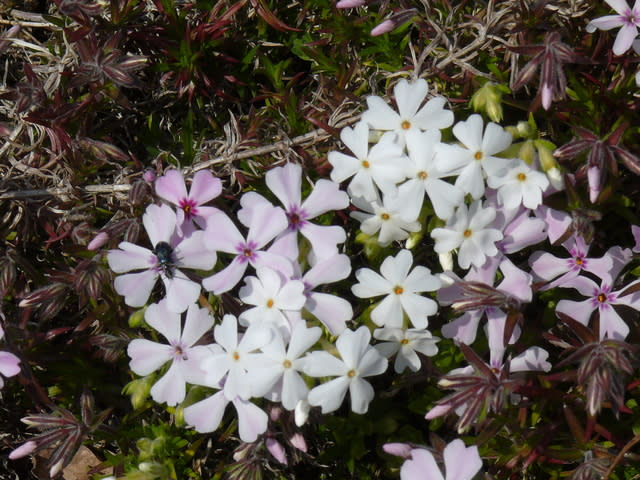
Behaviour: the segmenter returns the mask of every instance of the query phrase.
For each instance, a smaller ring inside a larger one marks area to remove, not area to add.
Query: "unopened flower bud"
[[[493,121],[497,123],[501,121],[503,117],[502,100],[503,91],[501,86],[492,82],[485,82],[473,95],[470,101],[471,105],[475,112],[480,112],[484,111],[489,117]]]
[[[554,168],[549,169],[546,173],[549,180],[550,184],[555,190],[560,191],[564,189],[564,179],[562,174],[559,169],[554,167]]]
[[[519,144],[519,148],[517,153],[517,157],[524,161],[528,165],[532,165],[536,157],[536,152],[533,140],[528,139],[524,141]]]
[[[286,453],[284,448],[278,441],[273,438],[267,438],[265,442],[266,446],[268,450],[275,459],[282,464],[287,465]]]
[[[27,442],[15,449],[9,453],[9,459],[14,460],[24,457],[31,454],[37,447],[36,442],[32,441],[27,441]]]
[[[353,8],[361,6],[365,4],[367,0],[341,0],[336,3],[336,8],[342,9],[347,8]]]
[[[444,272],[445,271],[449,271],[453,270],[453,258],[451,253],[450,251],[448,252],[439,254],[438,256],[440,264]]]
[[[289,441],[294,447],[301,451],[306,453],[308,449],[306,441],[303,435],[298,432],[296,432],[290,437]]]
[[[145,170],[142,177],[144,181],[150,184],[154,182],[156,180],[157,176],[155,171],[151,169],[146,169],[148,170]]]
[[[311,407],[309,403],[305,400],[300,400],[297,404],[295,408],[295,422],[298,427],[300,427],[305,424],[308,418],[309,412]]]
[[[406,443],[388,443],[383,445],[383,449],[386,453],[404,458],[411,458],[411,451],[413,448],[412,446]]]
[[[105,231],[101,231],[91,240],[87,246],[87,250],[94,251],[98,249],[104,245],[109,241],[110,237]]]
[[[557,148],[553,143],[543,140],[539,139],[535,141],[535,145],[538,153],[538,157],[542,170],[546,172],[551,169],[558,168],[558,164],[555,157],[553,155],[553,151]]]
[[[133,183],[129,192],[129,198],[130,202],[134,205],[140,205],[145,202],[146,198],[149,193],[149,184],[142,180],[138,180]]]

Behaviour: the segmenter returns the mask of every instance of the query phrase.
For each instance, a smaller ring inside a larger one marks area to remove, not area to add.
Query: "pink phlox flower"
[[[498,250],[504,254],[510,254],[518,252],[525,248],[539,243],[547,238],[546,223],[541,219],[531,215],[531,211],[523,206],[515,209],[496,208],[496,217],[492,226],[503,233],[503,238],[495,243]]]
[[[223,322],[214,328],[214,337],[216,342],[221,348],[215,351],[202,360],[200,366],[205,372],[204,385],[216,385],[221,382],[226,399],[231,401],[238,397],[245,400],[253,396],[253,385],[247,381],[249,369],[260,366],[264,356],[259,350],[273,340],[274,332],[271,327],[259,324],[249,326],[243,335],[238,333],[237,319],[232,315],[228,314],[223,317]]]
[[[220,271],[202,281],[202,286],[218,295],[230,290],[240,281],[249,265],[254,267],[267,266],[286,275],[292,275],[292,269],[290,259],[264,250],[265,246],[287,227],[288,222],[284,211],[280,208],[265,204],[261,204],[255,207],[254,212],[250,217],[250,222],[246,239],[227,215],[222,212],[214,212],[207,220],[207,227],[204,233],[204,240],[206,247],[213,251],[223,252],[235,255],[231,263]]]
[[[504,279],[494,288],[495,271],[494,267],[484,268],[472,268],[462,281],[452,273],[445,274],[453,280],[452,284],[439,290],[437,296],[440,305],[451,305],[455,311],[464,312],[461,316],[444,325],[441,330],[444,338],[453,338],[458,342],[470,345],[476,340],[477,329],[482,318],[486,316],[487,320],[487,335],[490,341],[492,351],[504,347],[504,330],[507,316],[509,311],[518,311],[522,304],[531,302],[532,296],[532,277],[528,274],[515,266],[510,260],[506,258],[499,263],[499,267]],[[520,335],[520,328],[516,325],[508,343],[514,343]]]
[[[435,213],[440,218],[446,220],[452,216],[455,208],[464,202],[464,194],[461,189],[441,179],[450,176],[451,172],[440,170],[436,165],[435,155],[437,146],[440,142],[441,135],[439,130],[430,130],[423,132],[416,130],[412,130],[406,133],[406,141],[410,162],[406,177],[409,179],[399,187],[399,195],[405,198],[404,214],[407,218],[414,219],[418,217],[423,204],[425,193],[428,197]]]
[[[4,385],[4,381],[3,376],[8,378],[17,375],[20,371],[19,362],[20,364],[20,359],[12,353],[5,351],[0,351],[0,389],[2,389]],[[0,328],[0,341],[4,336],[4,331],[1,325]]]
[[[425,329],[428,324],[428,317],[436,313],[439,305],[433,300],[419,293],[437,291],[441,286],[441,281],[426,267],[420,265],[410,270],[413,263],[413,256],[409,250],[403,249],[394,257],[390,256],[384,259],[380,267],[381,275],[368,268],[359,269],[356,273],[356,277],[359,283],[352,285],[352,293],[360,298],[369,298],[385,295],[384,299],[371,311],[371,319],[376,325],[399,328],[403,327],[404,321],[404,314],[406,314],[413,326],[419,329]]]
[[[201,433],[207,433],[215,431],[219,426],[224,415],[227,405],[231,402],[235,408],[238,418],[238,428],[240,439],[245,442],[251,443],[256,441],[258,437],[266,431],[268,423],[268,416],[264,411],[248,400],[236,397],[231,400],[226,396],[224,391],[220,391],[215,394],[205,399],[191,405],[184,409],[184,417],[186,422],[190,425],[194,426],[197,431]]]
[[[183,175],[180,170],[173,169],[167,171],[164,176],[157,178],[155,182],[155,189],[158,196],[178,207],[176,216],[177,230],[181,235],[188,236],[195,230],[194,222],[202,229],[206,228],[206,218],[219,209],[203,205],[219,196],[222,190],[221,181],[206,170],[201,170],[195,173],[189,193],[187,191]]]
[[[445,109],[446,99],[440,95],[430,99],[421,107],[428,93],[428,83],[423,79],[418,79],[410,83],[405,79],[401,79],[394,87],[394,99],[399,111],[393,110],[380,96],[371,96],[367,97],[368,110],[363,113],[362,122],[367,123],[373,130],[390,131],[395,132],[399,144],[404,147],[406,134],[411,131],[415,131],[447,128],[453,124],[454,116],[451,111]]]
[[[351,408],[354,413],[363,414],[367,412],[369,404],[374,396],[374,390],[370,383],[363,379],[369,376],[379,375],[387,371],[388,361],[381,354],[370,345],[371,335],[367,327],[362,326],[355,331],[345,329],[336,341],[336,348],[342,359],[340,359],[325,351],[315,351],[305,356],[304,372],[311,377],[324,377],[329,376],[338,377],[312,389],[308,395],[308,403],[313,406],[321,406],[323,413],[333,412],[339,408],[345,398],[347,390],[350,392]]]
[[[310,242],[315,255],[322,258],[331,256],[338,253],[336,244],[345,242],[346,236],[344,229],[339,226],[329,226],[312,224],[310,220],[329,211],[346,209],[349,204],[349,198],[346,192],[340,191],[339,186],[331,181],[324,179],[317,180],[314,188],[304,201],[301,200],[302,174],[302,169],[299,164],[289,163],[284,166],[271,169],[266,175],[266,184],[284,206],[288,221],[288,228],[278,236],[269,251],[289,256],[293,260],[298,259],[298,231]],[[255,192],[250,192],[242,196],[241,202],[243,209],[238,212],[238,217],[246,226],[251,215],[252,206],[269,201]]]
[[[446,446],[443,451],[444,469],[446,473],[446,478],[442,473],[432,453],[426,449],[420,448],[416,448],[411,451],[410,459],[407,459],[403,464],[400,471],[400,476],[401,480],[472,480],[482,467],[482,461],[476,446],[466,447],[463,441],[459,439],[455,439]]]
[[[485,189],[484,179],[488,176],[499,176],[507,170],[512,160],[495,156],[511,146],[512,138],[511,134],[495,123],[489,122],[485,129],[482,117],[478,114],[472,114],[467,120],[458,122],[453,128],[453,133],[462,145],[439,143],[437,150],[436,165],[443,171],[451,172],[458,175],[454,184],[464,192],[468,193],[476,200],[483,196]]]
[[[415,217],[410,218],[406,215],[413,213],[404,209],[410,200],[410,192],[400,192],[396,195],[385,195],[382,200],[378,199],[371,202],[359,197],[353,197],[352,202],[360,211],[351,212],[350,216],[361,222],[360,230],[369,236],[378,235],[377,242],[385,247],[394,241],[401,241],[407,239],[410,233],[421,231],[421,224]]]
[[[559,258],[547,252],[537,251],[532,254],[529,259],[529,265],[537,281],[549,282],[540,288],[542,291],[557,287],[563,287],[570,280],[576,277],[584,270],[602,278],[610,272],[613,266],[612,256],[606,255],[600,258],[587,258],[589,247],[581,236],[575,234],[563,245],[570,254],[570,258]]]
[[[385,358],[389,358],[396,354],[394,369],[396,373],[402,373],[407,367],[414,372],[418,371],[421,366],[421,360],[417,353],[430,357],[436,355],[438,351],[437,342],[441,339],[433,336],[427,329],[407,329],[384,327],[386,328],[376,329],[373,333],[373,337],[383,342],[374,346]]]
[[[346,327],[346,322],[353,317],[353,310],[349,300],[328,293],[313,291],[319,286],[336,282],[347,278],[351,271],[351,263],[349,257],[343,254],[338,254],[331,257],[314,261],[310,269],[301,276],[299,266],[295,267],[297,271],[293,278],[300,278],[305,286],[304,293],[306,300],[304,308],[324,324],[332,335],[339,335]]]
[[[329,152],[328,161],[332,165],[331,178],[333,182],[340,183],[349,178],[353,177],[348,186],[348,191],[351,196],[362,197],[369,201],[375,200],[378,196],[378,188],[384,193],[396,193],[396,184],[404,180],[408,159],[403,153],[403,148],[395,142],[395,135],[388,133],[382,136],[375,145],[369,148],[369,128],[365,122],[361,120],[354,128],[346,127],[341,130],[341,140],[355,156],[351,156],[335,151]]]
[[[631,47],[638,34],[638,28],[640,25],[640,0],[636,0],[633,8],[630,8],[625,0],[604,0],[616,11],[617,15],[609,15],[592,20],[586,27],[586,32],[593,33],[596,29],[605,30],[621,27],[616,37],[612,51],[616,55],[622,55]]]
[[[263,355],[261,364],[250,370],[246,381],[252,384],[256,396],[265,396],[270,400],[275,402],[280,401],[286,410],[293,410],[299,401],[307,398],[308,388],[304,380],[300,375],[303,370],[305,359],[304,355],[318,340],[322,334],[322,330],[318,327],[307,328],[303,323],[299,323],[293,329],[288,345],[285,345],[285,340],[279,333],[275,334],[271,342],[261,348]]]
[[[564,237],[572,225],[572,218],[569,213],[559,210],[553,209],[544,205],[540,205],[535,211],[536,216],[544,221],[547,226],[547,235],[550,243],[554,244],[559,240]]]
[[[148,206],[143,217],[143,223],[154,249],[152,250],[127,242],[120,242],[118,250],[109,250],[107,257],[110,268],[118,274],[134,270],[143,270],[142,272],[122,275],[115,278],[114,287],[119,294],[125,296],[125,304],[136,308],[145,305],[159,276],[163,280],[166,292],[168,308],[175,312],[182,312],[198,299],[201,289],[200,284],[187,277],[180,269],[184,268],[202,270],[210,270],[216,264],[216,254],[204,247],[204,232],[195,232],[187,239],[176,234],[176,213],[167,205],[153,205]]]
[[[617,305],[623,305],[640,311],[640,294],[637,290],[637,286],[640,280],[636,280],[621,290],[613,291],[613,286],[620,272],[632,258],[631,251],[616,246],[609,249],[605,255],[612,260],[612,267],[600,279],[600,285],[590,278],[580,275],[574,277],[564,282],[562,287],[576,289],[579,293],[588,298],[582,301],[561,300],[556,307],[556,311],[564,314],[587,326],[593,312],[597,310],[599,314],[599,329],[600,341],[606,337],[618,340],[624,340],[630,331],[628,326],[613,307]]]
[[[257,277],[249,276],[245,277],[245,285],[239,289],[239,297],[243,303],[255,306],[239,314],[239,321],[241,325],[246,326],[253,324],[262,324],[271,326],[279,330],[286,339],[290,337],[291,326],[288,321],[284,311],[300,311],[306,302],[307,298],[304,294],[305,286],[301,280],[287,280],[279,273],[267,267],[258,267],[256,271]]]
[[[149,305],[145,313],[145,322],[168,340],[169,344],[163,344],[144,339],[135,339],[130,342],[127,353],[131,359],[130,364],[131,371],[144,377],[157,370],[170,361],[171,365],[167,371],[151,388],[151,396],[158,403],[166,402],[170,406],[176,405],[184,400],[186,392],[186,383],[202,384],[205,372],[200,368],[200,362],[212,352],[217,350],[217,346],[193,346],[214,324],[213,318],[206,309],[200,309],[194,304],[190,305],[187,311],[184,328],[181,332],[181,315],[168,309],[166,299],[156,304]]]
[[[458,263],[462,269],[466,269],[473,265],[480,268],[485,262],[487,258],[499,254],[495,243],[503,239],[503,234],[498,230],[492,227],[493,222],[496,216],[496,210],[491,207],[484,208],[481,200],[476,200],[468,208],[466,204],[460,205],[452,217],[448,219],[447,224],[442,228],[436,228],[431,231],[431,236],[436,242],[434,250],[441,255],[458,248]]]

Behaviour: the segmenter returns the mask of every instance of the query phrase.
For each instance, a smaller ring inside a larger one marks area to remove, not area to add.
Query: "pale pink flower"
[[[443,453],[445,477],[438,466],[432,453],[425,449],[419,448],[411,450],[411,458],[405,461],[401,468],[400,475],[401,480],[472,480],[482,467],[482,461],[476,446],[466,447],[463,441],[459,439],[455,439],[446,446]]]
[[[145,376],[159,369],[167,362],[172,362],[168,370],[151,388],[151,396],[158,403],[166,402],[170,406],[176,405],[184,400],[186,393],[186,383],[202,384],[204,372],[199,366],[200,362],[210,354],[212,346],[193,346],[213,325],[214,321],[207,309],[199,309],[196,304],[190,305],[187,311],[184,328],[181,332],[181,315],[168,310],[165,299],[157,304],[150,305],[145,312],[145,322],[166,338],[169,344],[163,344],[144,339],[133,339],[129,345],[127,352],[131,359],[130,364],[131,370],[138,375]]]
[[[593,33],[596,29],[605,30],[621,27],[616,37],[612,51],[616,55],[622,55],[631,47],[638,34],[638,27],[640,27],[640,0],[637,0],[631,9],[625,0],[604,0],[616,11],[617,15],[609,15],[595,19],[589,22],[586,28],[586,32]]]
[[[155,182],[155,188],[157,195],[172,204],[177,206],[176,224],[180,234],[189,235],[194,231],[193,221],[203,230],[206,226],[206,218],[219,209],[203,205],[218,196],[222,192],[221,181],[206,170],[200,170],[194,175],[190,190],[188,194],[183,176],[180,170],[173,169],[166,172],[164,176],[157,178]]]
[[[145,305],[158,278],[162,279],[166,291],[168,308],[175,312],[183,312],[199,297],[201,289],[200,284],[188,278],[180,269],[185,268],[201,270],[210,270],[216,264],[216,254],[205,248],[203,241],[204,232],[195,232],[188,238],[179,237],[176,232],[176,213],[167,205],[149,205],[143,217],[143,223],[154,250],[126,242],[120,242],[118,250],[110,250],[107,255],[110,268],[118,274],[135,270],[142,270],[141,272],[122,275],[115,278],[114,287],[119,294],[125,296],[125,304],[136,308]]]

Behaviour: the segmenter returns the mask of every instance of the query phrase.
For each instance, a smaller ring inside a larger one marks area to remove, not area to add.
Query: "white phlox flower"
[[[287,410],[294,410],[298,402],[307,398],[308,388],[304,380],[299,374],[303,369],[305,360],[304,355],[318,341],[323,331],[318,327],[307,328],[303,323],[298,323],[293,329],[288,346],[286,346],[283,337],[277,333],[273,335],[273,340],[262,348],[263,355],[261,364],[250,370],[247,381],[253,385],[254,395],[259,396],[264,395],[272,401],[280,401]]]
[[[485,191],[484,177],[498,175],[507,168],[511,160],[494,156],[511,146],[512,135],[494,122],[489,122],[483,132],[483,121],[481,115],[473,114],[465,121],[458,122],[453,128],[453,133],[462,145],[451,145],[442,143],[438,145],[436,164],[441,171],[453,171],[458,175],[455,185],[476,199],[481,198]]]
[[[360,121],[354,128],[346,127],[341,131],[341,139],[355,156],[346,155],[340,152],[329,152],[328,161],[332,165],[331,180],[340,183],[353,176],[347,190],[351,196],[362,197],[369,201],[375,200],[378,195],[376,187],[384,193],[395,192],[396,184],[404,180],[408,158],[404,156],[402,147],[395,143],[393,134],[386,134],[374,145],[369,150],[369,129],[366,123]]]
[[[438,96],[431,98],[420,108],[428,92],[428,83],[423,79],[418,79],[411,83],[402,78],[394,87],[394,96],[398,111],[393,110],[380,96],[371,96],[367,97],[368,110],[363,113],[362,121],[368,123],[374,130],[391,131],[396,132],[398,144],[404,145],[406,133],[414,131],[447,128],[453,124],[454,117],[452,111],[444,109],[446,101],[444,97]]]
[[[413,261],[412,253],[406,249],[400,251],[396,257],[387,257],[380,266],[381,275],[369,269],[363,268],[355,272],[359,283],[352,286],[352,291],[357,297],[368,298],[387,295],[371,312],[371,320],[379,326],[402,328],[405,312],[412,324],[417,328],[423,329],[427,327],[429,316],[437,313],[438,305],[434,300],[421,296],[420,292],[435,291],[441,287],[441,281],[424,266],[417,266],[410,271]]]
[[[517,160],[500,176],[492,176],[487,179],[487,184],[498,191],[498,200],[500,204],[509,209],[517,208],[521,204],[530,209],[536,209],[542,202],[542,193],[549,187],[549,179],[545,174],[533,169],[521,160]]]
[[[438,350],[437,343],[440,339],[437,337],[433,337],[429,331],[424,329],[406,329],[385,327],[374,331],[373,336],[378,340],[384,341],[374,346],[386,359],[396,354],[394,365],[394,369],[396,373],[402,373],[407,367],[411,370],[415,372],[421,367],[421,361],[417,353],[420,353],[426,356],[433,356],[437,354]]]
[[[352,198],[352,203],[364,212],[352,212],[350,215],[361,222],[360,230],[368,235],[373,235],[378,234],[378,243],[383,246],[387,246],[393,241],[399,241],[407,239],[410,233],[420,231],[421,227],[420,223],[415,218],[407,218],[405,215],[405,209],[408,199],[403,195],[385,195],[382,201],[377,199],[370,203],[362,198]]]
[[[441,179],[452,175],[451,171],[442,171],[437,167],[435,158],[437,147],[440,143],[441,134],[439,130],[430,130],[423,132],[412,130],[406,133],[406,141],[410,162],[407,174],[408,180],[399,186],[399,194],[405,201],[403,213],[408,218],[417,218],[423,204],[425,192],[432,204],[435,214],[440,218],[445,220],[451,217],[455,208],[464,201],[464,193],[460,188]]]
[[[274,333],[271,327],[250,324],[243,336],[238,334],[236,318],[232,315],[228,314],[223,317],[222,323],[214,328],[214,338],[221,349],[212,353],[201,361],[200,367],[205,371],[205,385],[209,386],[223,383],[223,391],[227,401],[233,401],[237,397],[246,400],[253,396],[253,385],[247,381],[247,374],[250,369],[260,365],[263,357],[259,350],[272,340]]]
[[[439,254],[446,253],[458,247],[458,263],[462,269],[466,269],[473,265],[479,268],[483,265],[487,257],[495,256],[498,252],[495,243],[503,238],[502,233],[498,230],[490,227],[496,216],[495,208],[489,207],[483,208],[482,201],[477,200],[469,208],[464,204],[460,206],[449,220],[444,228],[436,228],[430,233],[436,242],[434,249]]]
[[[363,414],[367,412],[369,404],[374,396],[373,387],[364,378],[370,376],[382,374],[387,370],[388,362],[377,350],[370,345],[371,335],[367,327],[362,326],[355,331],[346,330],[341,334],[336,342],[336,347],[341,357],[341,360],[325,351],[314,351],[305,357],[304,372],[310,376],[315,377],[336,376],[333,380],[313,388],[308,395],[308,401],[311,406],[321,406],[323,414],[337,410],[344,400],[347,390],[350,392],[351,408],[353,412]]]
[[[258,267],[256,271],[257,277],[249,276],[245,277],[245,284],[239,291],[239,297],[244,303],[256,306],[241,313],[239,319],[240,325],[247,326],[253,324],[261,324],[270,325],[276,328],[288,339],[291,328],[284,311],[299,311],[304,305],[307,299],[304,293],[305,287],[302,281],[296,280],[287,281],[276,271],[267,267]]]

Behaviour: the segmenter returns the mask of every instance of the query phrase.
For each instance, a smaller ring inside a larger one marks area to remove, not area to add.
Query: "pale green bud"
[[[503,116],[502,103],[501,105],[503,91],[500,85],[490,82],[486,82],[474,93],[469,103],[476,112],[480,112],[484,111],[489,117],[493,121],[497,123],[502,120]]]

